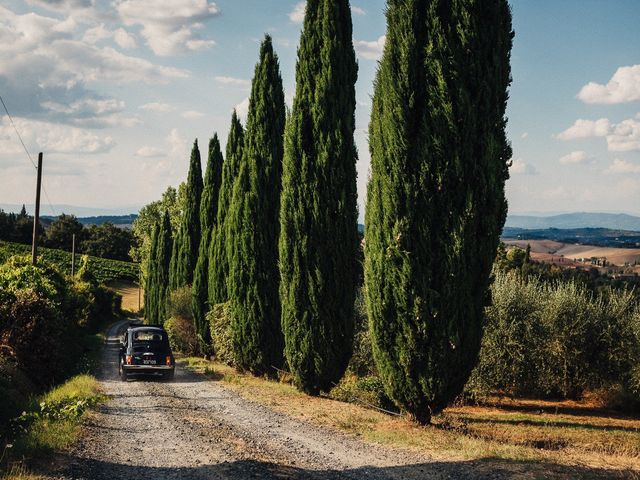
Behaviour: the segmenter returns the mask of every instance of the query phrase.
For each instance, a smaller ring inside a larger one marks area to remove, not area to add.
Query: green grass
[[[20,417],[20,421],[23,431],[16,438],[11,449],[8,453],[10,466],[13,460],[17,460],[19,466],[23,459],[30,460],[42,460],[43,456],[66,448],[77,440],[81,428],[82,418],[87,410],[103,400],[103,396],[99,390],[99,383],[95,378],[87,374],[82,374],[74,377],[37,398],[32,408]],[[20,475],[26,474],[24,468],[11,466],[8,472],[17,471]],[[5,478],[15,478],[9,475]]]
[[[89,256],[89,268],[91,272],[96,278],[99,283],[104,283],[117,280],[139,281],[139,265],[134,263]],[[71,253],[61,250],[39,247],[38,251],[40,256],[51,263],[57,265],[60,270],[66,273],[70,273],[71,263]],[[5,262],[9,257],[17,255],[30,255],[31,251],[31,246],[22,244],[0,241],[0,264]],[[77,254],[76,259],[76,264],[79,268],[81,256]]]

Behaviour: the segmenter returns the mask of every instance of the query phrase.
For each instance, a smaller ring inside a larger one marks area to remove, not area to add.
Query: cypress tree
[[[169,272],[173,241],[172,234],[171,220],[168,210],[165,210],[161,224],[160,223],[155,256],[155,263],[154,268],[156,284],[154,294],[156,321],[152,323],[163,324],[167,319],[167,305],[169,294]]]
[[[231,205],[227,219],[230,256],[228,290],[231,304],[232,336],[234,352],[239,367],[259,375],[276,373],[272,367],[282,366],[283,341],[280,324],[278,253],[279,216],[284,130],[286,114],[282,82],[277,55],[273,51],[271,37],[267,35],[261,45],[259,62],[256,66],[250,98],[242,161],[233,188]]]
[[[152,324],[156,323],[158,312],[157,305],[157,278],[156,259],[158,247],[159,226],[157,222],[155,222],[152,228],[150,252],[148,260],[145,284],[144,300],[145,318],[148,324]]]
[[[173,248],[170,271],[170,289],[174,290],[187,285],[191,285],[193,281],[193,274],[195,270],[201,237],[200,214],[200,207],[203,185],[200,154],[196,138],[192,149],[189,172],[186,187],[186,199],[180,225]]]
[[[244,141],[244,130],[234,109],[232,116],[230,129],[227,140],[224,162],[222,168],[222,179],[219,193],[217,217],[215,226],[212,232],[209,250],[209,273],[208,277],[209,285],[208,292],[210,306],[228,301],[227,283],[229,264],[227,252],[226,217],[230,206],[234,181],[237,175],[241,161]]]
[[[208,298],[208,253],[212,230],[215,224],[218,207],[218,197],[220,188],[223,159],[217,134],[214,134],[209,143],[208,159],[200,208],[200,223],[202,232],[193,284],[193,313],[196,332],[203,344],[207,346],[210,342],[210,330],[204,318],[208,310],[207,306]]]
[[[402,408],[424,424],[462,390],[477,359],[481,341],[484,307],[487,303],[490,274],[506,212],[504,190],[511,150],[505,135],[507,91],[510,81],[511,18],[507,0],[461,0],[453,3],[440,0],[389,0],[387,8],[387,32],[385,49],[376,78],[370,127],[371,175],[368,190],[365,227],[365,282],[374,356],[387,393]]]
[[[358,75],[352,40],[351,9],[347,0],[308,0],[296,67],[296,94],[286,130],[281,203],[280,259],[282,316],[286,358],[299,389],[311,394],[330,389],[342,376],[351,355],[354,323],[353,318],[357,271],[358,233],[357,229],[356,150],[353,137],[355,125],[355,83]]]

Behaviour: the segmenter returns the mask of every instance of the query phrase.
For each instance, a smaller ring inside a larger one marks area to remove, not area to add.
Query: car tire
[[[126,371],[123,367],[123,362],[121,361],[119,365],[119,372],[120,378],[121,380],[126,382],[128,379],[128,375]]]
[[[165,373],[164,378],[166,379],[164,380],[170,381],[174,380],[175,373],[174,370],[170,370],[169,372]]]

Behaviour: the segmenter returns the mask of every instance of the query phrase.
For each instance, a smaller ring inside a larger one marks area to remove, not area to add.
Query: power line
[[[10,113],[1,95],[0,96],[0,101],[2,104],[11,124],[15,131],[23,148],[29,159],[34,168],[37,170],[37,167],[30,154],[21,136],[19,131],[16,126]],[[41,186],[43,190],[49,206],[54,217],[57,216],[56,212],[49,198],[48,194],[44,185]]]
[[[22,138],[13,120],[1,95],[0,96],[0,100],[9,119],[11,124],[13,127],[27,155],[33,166],[33,167],[37,169],[37,167],[24,143]]]

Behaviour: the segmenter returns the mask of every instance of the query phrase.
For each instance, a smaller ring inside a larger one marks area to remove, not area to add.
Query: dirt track
[[[489,470],[482,462],[437,462],[410,452],[391,450],[367,444],[354,437],[309,425],[243,399],[227,389],[220,382],[210,381],[180,368],[176,372],[175,381],[170,383],[151,380],[120,381],[117,375],[117,334],[127,324],[121,321],[110,328],[100,376],[102,388],[112,399],[88,417],[84,434],[76,446],[58,458],[54,477],[68,479],[241,479],[250,478],[273,479],[382,479],[491,478],[514,475],[507,465],[503,471],[494,464]],[[515,474],[522,479],[526,469]]]

